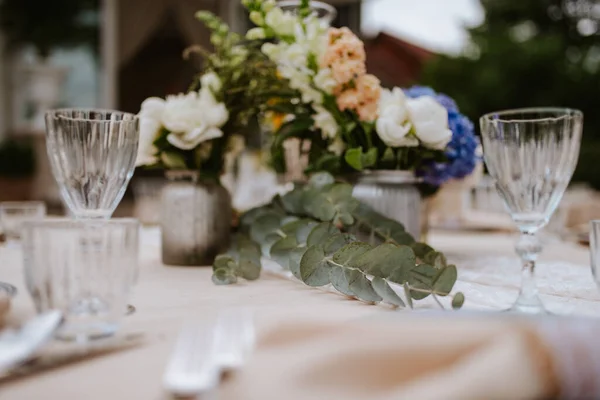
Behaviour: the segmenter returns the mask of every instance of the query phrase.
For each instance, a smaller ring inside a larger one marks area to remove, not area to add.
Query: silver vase
[[[232,209],[230,193],[219,183],[200,181],[198,171],[167,171],[166,176],[168,180],[162,191],[161,202],[161,215],[160,220],[162,240],[162,262],[167,265],[188,266],[210,266],[217,255],[227,249],[230,239],[230,229],[232,218]]]
[[[417,240],[421,239],[424,233],[423,218],[424,205],[417,185],[419,181],[412,172],[395,170],[381,170],[377,171],[369,171],[359,174],[354,181],[353,195],[359,200],[370,206],[376,211],[387,217],[403,224],[406,230]]]

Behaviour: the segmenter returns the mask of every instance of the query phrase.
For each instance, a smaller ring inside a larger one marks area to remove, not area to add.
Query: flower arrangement
[[[289,86],[277,77],[277,68],[261,50],[260,46],[229,30],[227,25],[211,13],[200,11],[195,16],[210,29],[213,52],[197,46],[188,49],[186,56],[196,52],[204,56],[204,66],[187,92],[168,96],[164,99],[156,97],[148,98],[142,103],[140,113],[140,142],[136,165],[140,166],[198,171],[202,179],[218,181],[227,164],[232,163],[245,146],[245,139],[258,131],[259,119],[268,100],[275,96],[282,97],[289,96]]]
[[[331,28],[311,13],[308,0],[303,1],[297,14],[285,12],[278,8],[273,0],[244,0],[243,4],[248,8],[251,20],[258,26],[247,33],[248,39],[263,39],[262,52],[277,65],[278,76],[288,81],[290,87],[299,92],[299,97],[287,103],[278,103],[275,110],[288,116],[277,132],[272,147],[273,165],[278,172],[285,172],[284,141],[293,137],[310,141],[308,172],[327,171],[337,175],[345,175],[371,169],[389,169],[412,170],[428,184],[438,186],[452,178],[462,178],[470,174],[475,167],[477,142],[471,122],[460,113],[453,100],[428,88],[417,87],[404,90],[400,88],[384,89],[376,77],[367,73],[364,43],[347,28]]]

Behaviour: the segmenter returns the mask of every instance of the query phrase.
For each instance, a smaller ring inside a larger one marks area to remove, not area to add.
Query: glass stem
[[[515,247],[517,253],[520,257],[522,261],[522,280],[520,292],[517,300],[512,309],[523,312],[537,313],[544,312],[543,304],[539,298],[535,277],[535,266],[538,255],[542,249],[542,245],[534,232],[522,232],[521,236]]]

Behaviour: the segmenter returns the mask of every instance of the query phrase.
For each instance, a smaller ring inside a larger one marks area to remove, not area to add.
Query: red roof
[[[365,41],[365,46],[367,54],[367,67],[369,72],[377,76],[381,80],[383,87],[392,87],[394,86],[405,87],[415,83],[419,78],[424,63],[436,55],[427,50],[393,36],[384,32],[380,32],[374,39]]]

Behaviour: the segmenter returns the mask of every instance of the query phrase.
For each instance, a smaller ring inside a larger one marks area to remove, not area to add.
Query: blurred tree
[[[32,45],[41,59],[46,59],[55,48],[62,48],[80,45],[89,45],[96,55],[99,40],[97,13],[99,9],[99,0],[0,0],[0,29],[4,32],[9,49],[14,50],[28,45]]]
[[[424,83],[455,98],[462,110],[475,121],[485,113],[497,110],[521,107],[546,106],[565,106],[581,109],[585,116],[584,143],[575,179],[589,182],[595,187],[600,189],[600,123],[600,67],[600,38],[597,34],[598,22],[593,19],[593,8],[584,9],[583,2],[593,6],[594,2],[585,0],[481,0],[485,13],[485,21],[479,26],[469,30],[471,42],[460,57],[439,56],[426,66],[422,78]]]

